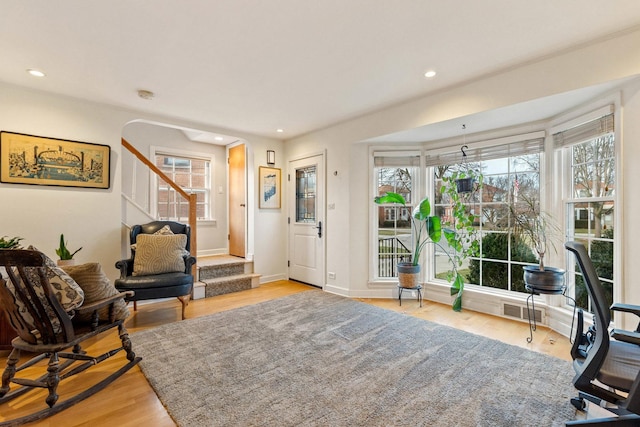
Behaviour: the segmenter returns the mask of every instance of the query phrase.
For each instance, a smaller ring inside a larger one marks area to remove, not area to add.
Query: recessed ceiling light
[[[223,137],[217,136],[213,138],[217,141],[223,141]]]
[[[279,128],[275,130],[277,131],[275,132],[282,133],[284,132],[284,129]]]
[[[428,70],[430,71],[425,72],[424,76],[428,78],[431,78],[435,76],[436,74],[437,73],[433,70]]]
[[[31,75],[37,77],[45,77],[46,74],[43,72],[39,70],[35,69],[27,69],[26,71]]]

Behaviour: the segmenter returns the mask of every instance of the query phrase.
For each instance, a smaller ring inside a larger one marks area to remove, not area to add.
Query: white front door
[[[325,282],[324,277],[325,240],[324,201],[325,182],[324,163],[324,154],[313,156],[289,162],[288,192],[289,220],[289,278],[323,288]]]

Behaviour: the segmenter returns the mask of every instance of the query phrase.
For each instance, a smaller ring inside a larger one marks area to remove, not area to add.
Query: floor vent
[[[526,306],[514,305],[516,304],[503,303],[503,315],[505,316],[528,321],[529,317],[528,311]],[[535,321],[538,322],[542,322],[542,318],[543,314],[542,310],[536,308],[534,313]]]

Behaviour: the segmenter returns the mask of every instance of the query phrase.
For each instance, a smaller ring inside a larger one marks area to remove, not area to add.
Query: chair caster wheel
[[[581,397],[574,397],[576,398],[571,398],[571,404],[577,409],[582,411],[586,408],[586,404],[583,398]]]

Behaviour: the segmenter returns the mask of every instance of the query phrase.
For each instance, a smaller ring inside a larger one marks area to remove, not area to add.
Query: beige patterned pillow
[[[184,234],[162,235],[141,234],[137,236],[137,245],[136,254],[134,259],[133,276],[149,275],[172,272],[184,272],[185,266],[183,257],[188,253],[185,248],[188,237]]]
[[[171,229],[169,225],[167,224],[160,229],[153,233],[155,235],[172,235],[174,234]],[[131,244],[131,249],[135,251],[137,247],[137,244]]]
[[[70,312],[81,305],[84,300],[84,293],[80,287],[71,277],[55,264],[55,262],[44,253],[45,262],[47,269],[47,274],[52,290],[66,312]],[[35,268],[25,268],[26,272],[31,278],[35,278],[36,288],[36,292],[40,295],[44,295],[44,291],[42,288]],[[28,250],[40,251],[33,246],[29,246]]]
[[[72,266],[65,266],[63,270],[72,277],[84,291],[85,303],[88,304],[116,295],[119,293],[109,280],[99,263],[87,263],[82,265]],[[130,314],[126,304],[122,298],[114,303],[114,312],[116,320],[125,320]],[[109,320],[108,315],[108,306],[99,310],[99,319],[105,321]],[[90,321],[92,317],[88,314],[80,314],[76,317],[82,321]]]
[[[70,317],[73,317],[73,310],[82,305],[84,298],[84,293],[78,284],[66,273],[53,262],[50,258],[43,254],[45,258],[46,274],[54,294],[65,311],[69,313]],[[43,287],[42,286],[36,268],[32,267],[27,267],[24,272],[30,279],[34,285],[34,290],[36,294],[42,302],[46,301]],[[16,299],[20,314],[25,322],[33,328],[31,332],[36,339],[40,342],[40,333],[35,327],[35,323],[33,318],[25,305]],[[54,314],[53,308],[46,304],[44,305],[52,321],[54,333],[59,333],[62,329],[60,323]],[[7,285],[8,290],[15,295],[15,288],[9,279]],[[40,251],[33,246],[29,246],[28,250]],[[17,270],[13,270],[18,278],[19,276]]]

